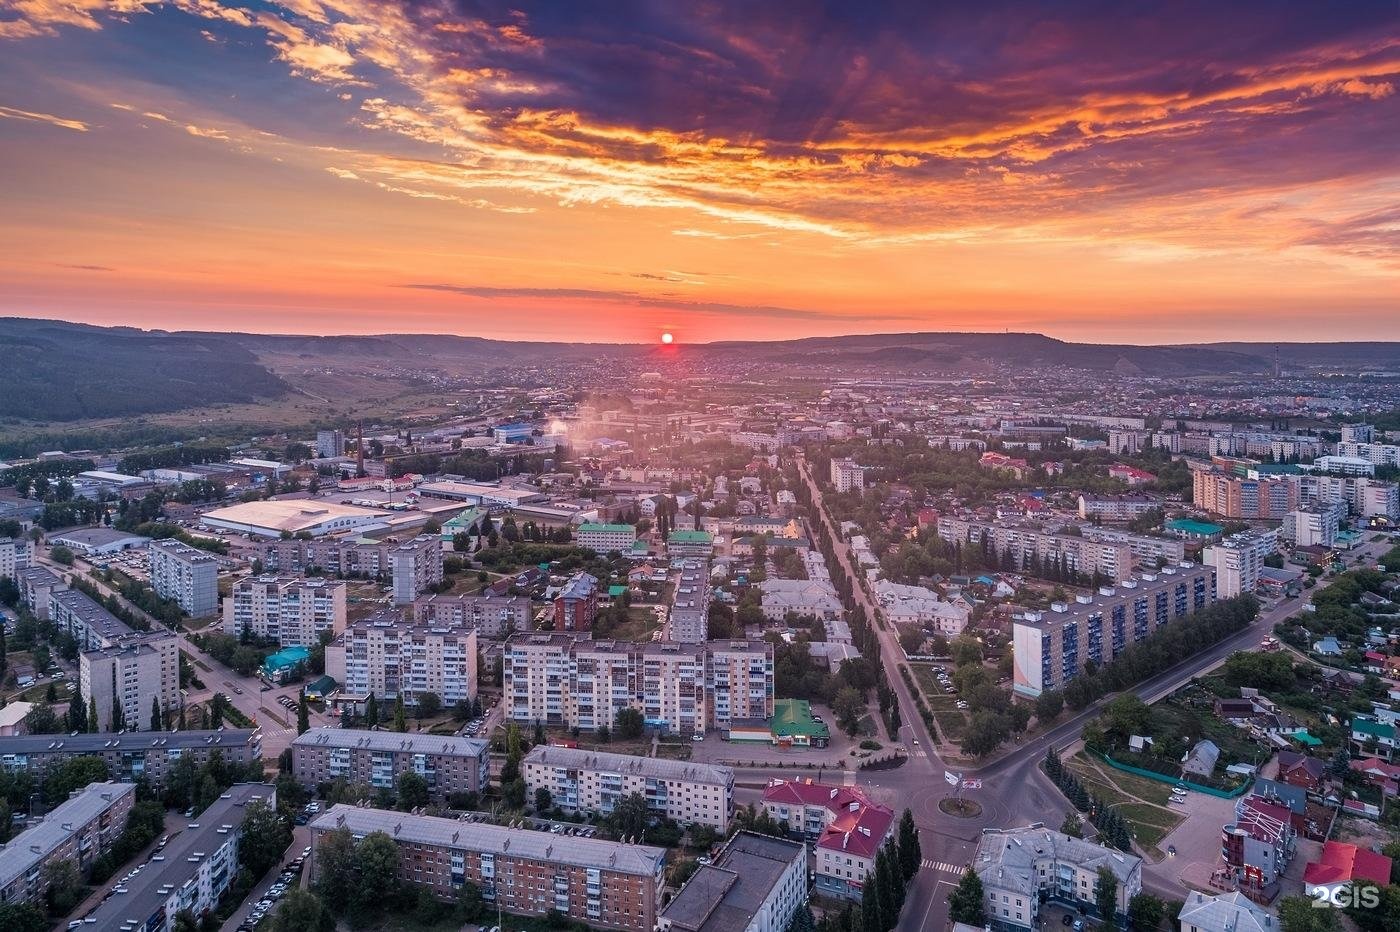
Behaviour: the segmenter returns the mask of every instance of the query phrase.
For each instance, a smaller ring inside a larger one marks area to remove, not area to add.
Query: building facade
[[[1129,901],[1142,890],[1142,861],[1138,857],[1044,828],[1039,822],[1027,827],[1008,829],[983,829],[971,867],[982,882],[987,927],[1006,932],[1036,929],[1042,905],[1051,903],[1097,915],[1096,891],[1099,870],[1106,867],[1118,881],[1115,913],[1126,916]]]
[[[415,622],[433,627],[465,627],[476,631],[481,638],[503,639],[518,631],[530,631],[533,613],[532,603],[527,596],[493,595],[489,591],[483,595],[456,595],[434,594],[420,597],[413,602],[413,618]]]
[[[1253,593],[1258,586],[1265,558],[1277,551],[1278,531],[1272,529],[1264,531],[1245,531],[1228,536],[1203,550],[1202,559],[1205,564],[1215,568],[1216,590],[1218,598],[1229,598],[1245,593]]]
[[[490,768],[489,747],[487,741],[457,736],[440,736],[342,728],[315,728],[297,737],[291,744],[293,775],[303,786],[314,787],[318,784],[343,779],[350,784],[364,784],[380,789],[394,789],[402,773],[413,772],[424,778],[433,797],[441,802],[452,793],[480,793],[489,781]]]
[[[422,593],[443,581],[443,555],[441,539],[437,536],[424,534],[399,544],[390,550],[389,557],[393,591],[393,601],[395,605],[409,605]]]
[[[643,795],[651,812],[685,825],[698,824],[711,826],[722,833],[727,832],[733,813],[734,771],[727,767],[581,749],[540,745],[533,748],[522,760],[522,774],[531,793],[543,788],[550,793],[553,803],[567,811],[611,813],[620,799],[637,792]]]
[[[614,552],[627,553],[637,541],[636,530],[632,524],[616,524],[584,523],[577,528],[576,541],[578,546],[591,549],[600,554],[606,554]]]
[[[176,601],[191,617],[202,617],[215,613],[219,607],[217,580],[218,574],[217,556],[173,539],[151,540],[148,549],[150,564],[150,581],[158,596]]]
[[[683,565],[676,583],[667,620],[666,639],[680,643],[701,643],[708,639],[708,616],[711,597],[711,590],[707,563],[699,560],[686,560]]]
[[[261,758],[261,732],[256,729],[222,729],[161,732],[145,731],[120,735],[93,733],[60,736],[48,735],[26,735],[0,738],[0,770],[41,775],[51,767],[77,756],[97,756],[107,764],[110,777],[116,781],[133,782],[143,779],[157,788],[164,786],[166,776],[178,760],[189,758],[202,767],[216,751],[226,764],[245,766]]]
[[[806,849],[802,843],[741,831],[730,839],[712,863],[702,865],[680,889],[659,916],[658,932],[786,932],[798,910],[806,904],[808,897]]]
[[[0,850],[0,903],[42,903],[50,885],[46,868],[67,860],[82,875],[110,848],[123,831],[136,798],[135,783],[91,783],[76,792],[37,822],[13,837]]]
[[[334,636],[344,629],[347,617],[346,586],[344,582],[317,578],[283,577],[264,575],[239,579],[223,603],[223,626],[225,633],[239,638],[246,632],[261,638],[271,639],[283,646],[314,646],[324,632]]]
[[[859,465],[849,458],[843,459],[831,459],[830,466],[830,475],[832,484],[836,491],[842,493],[865,488],[864,475],[864,469]]]
[[[171,632],[154,632],[127,638],[109,647],[85,651],[79,655],[79,686],[83,703],[97,710],[96,728],[99,732],[163,730],[165,715],[174,713],[182,704],[179,687],[178,640]],[[162,715],[161,728],[151,728],[153,708],[158,708]]]
[[[0,536],[0,577],[17,578],[18,571],[30,566],[31,552],[30,541],[24,537],[9,538]]]
[[[968,547],[985,547],[991,556],[1009,555],[1015,568],[1034,575],[1037,570],[1052,566],[1059,566],[1088,578],[1098,576],[1116,582],[1131,578],[1134,564],[1131,546],[1127,543],[1109,540],[1095,540],[1085,536],[1048,533],[1037,528],[984,522],[951,517],[939,517],[937,524],[937,535],[946,541]]]
[[[762,809],[786,827],[790,833],[812,845],[816,889],[818,893],[850,899],[860,899],[866,876],[874,870],[876,858],[883,847],[891,843],[894,837],[895,821],[893,810],[872,801],[860,788],[798,781],[773,780],[763,793]]]
[[[459,701],[476,699],[478,687],[476,631],[465,627],[407,623],[398,612],[385,611],[351,625],[326,647],[326,672],[351,695],[375,695],[381,701],[395,701],[402,692],[405,705],[416,706],[419,694],[434,692],[446,707]]]
[[[356,839],[381,831],[398,846],[400,879],[426,889],[440,899],[452,900],[467,881],[477,886],[488,903],[496,903],[505,911],[522,915],[543,915],[552,910],[593,927],[634,932],[653,932],[667,856],[662,848],[533,831],[432,816],[336,805],[311,822],[310,880],[319,880],[319,849],[328,834],[343,830]]]
[[[554,599],[554,631],[590,631],[596,618],[599,594],[597,578],[585,572],[579,572],[570,577]]]

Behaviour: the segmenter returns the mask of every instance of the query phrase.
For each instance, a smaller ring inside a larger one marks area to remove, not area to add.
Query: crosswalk
[[[908,748],[910,756],[917,758],[925,758],[928,756],[926,751],[920,746],[914,746]]]
[[[922,868],[938,872],[961,875],[965,869],[956,865],[945,862],[924,859],[921,863]]]

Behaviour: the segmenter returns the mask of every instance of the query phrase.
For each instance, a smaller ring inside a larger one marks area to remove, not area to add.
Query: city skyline
[[[858,11],[810,5],[757,11],[723,3],[688,12],[640,3],[588,9],[308,0],[240,4],[218,0],[18,0],[0,6],[0,156],[4,159],[0,314],[168,329],[295,333],[457,333],[505,339],[656,343],[667,332],[679,343],[906,331],[1037,331],[1065,340],[1140,343],[1400,338],[1395,230],[1400,39],[1392,4],[1109,11],[1083,5],[932,11],[913,3]]]

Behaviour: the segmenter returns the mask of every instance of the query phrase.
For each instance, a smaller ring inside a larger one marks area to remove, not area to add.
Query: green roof
[[[670,533],[668,537],[668,542],[685,543],[713,543],[713,536],[709,532],[692,530],[675,530]]]
[[[1292,739],[1307,746],[1314,747],[1320,746],[1324,743],[1319,739],[1313,736],[1305,729],[1300,729],[1291,735]]]
[[[627,592],[627,587],[624,585],[612,585],[608,587],[607,593],[610,598],[615,598],[620,596]]]
[[[334,689],[336,685],[336,681],[330,675],[324,675],[309,683],[304,688],[304,692],[324,695]]]
[[[286,669],[307,661],[310,655],[309,649],[303,646],[288,646],[267,657],[263,665],[265,670],[276,671]]]
[[[829,730],[825,724],[813,719],[809,701],[798,699],[777,699],[774,704],[775,711],[769,723],[772,734],[776,737],[805,736],[810,737],[829,736]]]
[[[1218,525],[1187,518],[1180,518],[1169,521],[1166,526],[1170,529],[1180,531],[1190,534],[1206,536],[1223,533],[1223,527]]]
[[[635,533],[635,528],[629,524],[584,523],[579,526],[579,532],[607,533]]]
[[[1393,738],[1396,734],[1393,726],[1374,720],[1359,718],[1353,718],[1351,722],[1351,728],[1353,732],[1357,732],[1379,738]]]

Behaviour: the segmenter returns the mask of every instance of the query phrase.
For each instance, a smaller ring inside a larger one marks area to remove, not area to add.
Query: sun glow
[[[662,333],[660,338],[662,343],[668,345],[673,343],[674,339],[673,334],[669,332]]]

